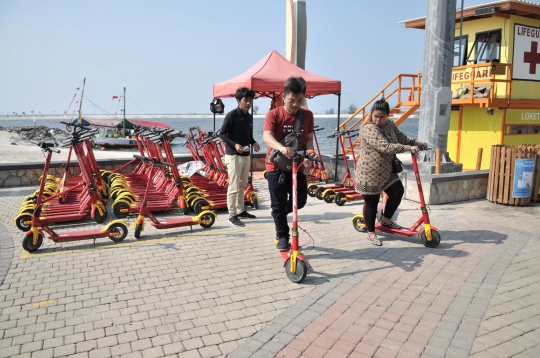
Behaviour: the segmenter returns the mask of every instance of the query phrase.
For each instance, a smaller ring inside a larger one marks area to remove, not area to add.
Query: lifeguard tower
[[[452,160],[463,165],[464,170],[476,169],[479,148],[484,149],[480,169],[488,169],[490,161],[489,155],[491,146],[498,144],[512,145],[527,144],[540,144],[540,5],[518,0],[506,0],[465,8],[462,15],[459,8],[456,13],[456,27],[452,75],[452,107],[447,149]],[[425,29],[426,17],[401,22],[406,28]],[[417,103],[421,106],[420,92],[412,98],[411,106]]]

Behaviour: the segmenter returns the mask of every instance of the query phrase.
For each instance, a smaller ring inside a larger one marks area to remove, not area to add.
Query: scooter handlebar
[[[425,147],[421,144],[419,145],[418,146],[420,150],[421,151],[430,150],[433,148]],[[413,150],[411,150],[411,154],[412,152],[413,154],[417,152]]]
[[[359,129],[348,129],[350,130],[340,131],[336,131],[332,134],[326,137],[329,138],[334,138],[339,136],[343,136],[345,135],[354,133],[359,131]]]
[[[57,153],[61,153],[59,149],[52,148],[56,145],[53,143],[48,143],[43,141],[39,141],[39,142],[34,140],[30,140],[31,143],[35,144],[40,147],[43,151],[52,151]]]
[[[182,136],[182,131],[174,131],[169,134],[169,138],[173,138],[177,137]]]
[[[156,165],[161,166],[173,167],[175,165],[161,161],[156,158],[152,158],[152,159],[136,154],[133,154],[133,157],[139,160],[143,161],[150,162]]]

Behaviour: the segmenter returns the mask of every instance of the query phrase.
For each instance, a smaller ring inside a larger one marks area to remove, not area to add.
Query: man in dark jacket
[[[253,117],[249,112],[256,92],[245,87],[241,87],[236,91],[235,96],[238,103],[238,107],[227,114],[220,131],[220,137],[226,144],[225,166],[227,166],[228,176],[227,204],[229,215],[229,224],[236,226],[245,226],[239,218],[255,218],[255,215],[249,214],[244,207],[244,191],[248,182],[250,167],[250,144],[257,153],[260,149],[259,144],[253,139]]]

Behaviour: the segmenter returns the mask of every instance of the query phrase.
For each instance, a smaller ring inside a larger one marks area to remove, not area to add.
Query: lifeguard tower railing
[[[453,95],[452,106],[478,106],[484,108],[511,108],[511,97],[512,65],[498,62],[487,63],[453,67],[452,72],[452,83],[451,87]],[[413,114],[419,110],[421,103],[421,72],[415,74],[400,74],[396,76],[367,102],[340,124],[336,131],[344,131],[359,128],[375,101],[381,98],[386,99],[390,104],[395,103],[391,109],[390,116],[398,126]],[[346,148],[344,155],[351,152],[351,148]],[[353,146],[358,146],[360,142],[354,141]],[[537,104],[538,101],[526,100]],[[345,140],[341,135],[341,140]],[[338,142],[335,147],[338,148]]]
[[[452,106],[475,105],[484,108],[506,108],[510,107],[511,101],[511,93],[512,73],[513,65],[496,62],[488,62],[490,63],[476,64],[453,67],[452,72],[452,86],[451,88],[453,93]]]
[[[511,97],[512,64],[493,62],[487,63],[453,67],[452,72],[452,83],[451,88],[453,93],[452,106],[467,105],[477,105],[481,107],[502,108],[509,108]],[[400,74],[396,76],[366,103],[339,125],[336,130],[347,130],[354,129],[360,125],[368,113],[374,101],[384,97],[390,104],[395,103],[390,114],[398,126],[410,116],[418,110],[421,104],[421,72],[417,74]]]

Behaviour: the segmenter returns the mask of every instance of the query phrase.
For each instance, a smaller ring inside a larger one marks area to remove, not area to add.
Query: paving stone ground
[[[483,200],[431,206],[431,220],[441,233],[442,243],[435,249],[424,248],[416,237],[404,239],[380,234],[383,247],[376,247],[352,227],[351,217],[361,211],[361,200],[339,207],[310,197],[306,207],[300,211],[301,225],[300,239],[310,268],[303,284],[294,284],[286,278],[282,260],[273,243],[274,231],[265,179],[254,180],[261,201],[256,220],[244,220],[246,228],[228,226],[226,211],[220,210],[215,225],[208,230],[197,226],[158,230],[147,224],[141,240],[134,239],[132,227],[127,238],[118,244],[106,239],[75,242],[56,244],[46,239],[41,249],[30,254],[21,249],[22,234],[12,222],[22,198],[36,189],[32,187],[0,189],[0,357],[351,357],[540,357],[540,303],[539,232],[540,204],[523,207],[500,206]],[[420,216],[419,203],[403,201],[396,220],[402,225],[410,225]],[[99,227],[90,221],[52,226],[60,232]],[[182,214],[176,211],[158,217],[175,217]]]

